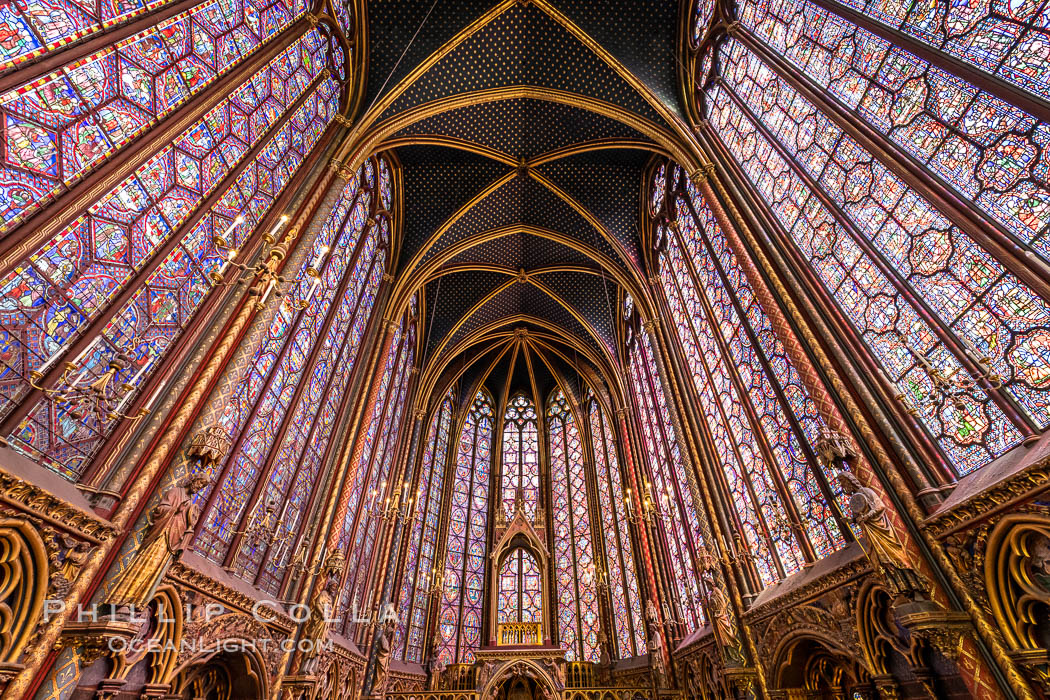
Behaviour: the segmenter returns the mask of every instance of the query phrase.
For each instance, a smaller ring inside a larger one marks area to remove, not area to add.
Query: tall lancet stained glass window
[[[443,663],[472,663],[480,645],[487,535],[489,494],[495,424],[491,397],[483,390],[477,393],[464,419],[459,437],[449,513],[447,549],[438,621],[438,655]]]
[[[508,553],[501,564],[498,579],[499,585],[496,616],[497,623],[540,622],[543,614],[541,572],[535,555],[529,550],[519,546]]]
[[[833,497],[832,480],[822,469],[812,446],[824,426],[763,310],[756,299],[706,202],[689,180],[672,200],[675,218],[669,227],[661,223],[658,233],[661,281],[676,330],[700,400],[699,405],[718,453],[723,477],[750,551],[754,552],[763,586],[800,569],[807,562],[827,555],[844,544],[843,535],[829,502]],[[679,167],[674,167],[675,179],[686,177]]]
[[[989,5],[942,5],[930,14],[899,4],[847,3],[888,26],[879,33],[901,31],[896,45],[851,23],[830,4],[819,8],[807,0],[749,0],[741,4],[742,41],[731,37],[720,46],[717,64],[723,80],[710,82],[703,96],[712,128],[778,223],[786,246],[813,268],[821,293],[840,308],[881,369],[877,379],[913,409],[955,475],[964,475],[998,457],[1050,423],[1050,304],[1013,272],[1033,267],[1032,257],[1046,257],[1050,201],[1042,152],[1050,130],[1016,103],[1017,89],[996,89],[1003,80],[1044,97],[1046,71],[1024,61],[1045,52],[1035,47],[1046,35],[1027,21],[1035,5],[1003,17],[981,18]],[[979,88],[960,73],[960,59],[987,72]],[[942,376],[960,391],[943,389]],[[921,46],[922,59],[908,49]]]
[[[699,574],[702,551],[705,545],[700,519],[702,504],[696,502],[689,480],[688,469],[671,418],[670,410],[658,372],[648,331],[640,327],[629,341],[630,378],[636,414],[639,418],[649,474],[641,485],[642,493],[627,496],[632,508],[638,508],[649,502],[664,517],[659,519],[666,532],[671,567],[674,575],[675,601],[664,601],[662,613],[664,618],[681,621],[687,629],[698,629],[706,621],[700,604],[704,594]],[[637,317],[628,296],[626,315],[632,320]]]
[[[451,392],[442,402],[434,415],[428,432],[421,464],[415,506],[415,515],[409,537],[404,578],[397,610],[402,612],[395,649],[404,660],[419,663],[423,662],[424,638],[430,591],[439,581],[442,573],[436,549],[438,541],[443,493],[453,419],[453,396]]]
[[[535,515],[538,503],[539,483],[539,470],[537,416],[533,401],[520,392],[509,398],[504,415],[502,438],[502,478],[501,499],[504,513],[508,519],[513,515],[515,499],[520,488],[525,513],[531,520]]]
[[[270,592],[276,592],[281,582],[280,570],[294,551],[330,443],[337,415],[345,408],[349,380],[385,267],[390,228],[384,216],[365,226],[373,195],[369,184],[374,166],[370,161],[362,170],[363,187],[356,177],[342,189],[330,214],[304,256],[294,292],[279,304],[248,366],[226,400],[218,420],[234,444],[228,460],[215,475],[215,487],[205,494],[195,549]],[[321,273],[315,278],[304,273],[311,264]],[[311,301],[301,310],[297,303],[299,299]],[[246,538],[243,531],[257,525]]]
[[[257,233],[260,224],[338,111],[340,86],[328,72],[328,39],[320,26],[293,39],[289,46],[230,90],[218,103],[150,154],[132,156],[133,169],[106,193],[60,225],[55,235],[30,248],[25,257],[0,282],[3,334],[0,338],[0,415],[8,415],[27,399],[36,403],[11,436],[13,444],[69,479],[79,479],[120,420],[110,415],[77,417],[71,404],[57,399],[34,399],[30,384],[31,372],[43,372],[45,385],[55,385],[65,360],[82,367],[76,382],[83,387],[105,375],[115,359],[120,367],[113,381],[132,385],[123,412],[151,406],[158,395],[140,396],[181,339],[214,289],[209,277],[223,264],[223,255],[213,246],[213,236],[224,233],[238,249]],[[28,111],[47,123],[64,123],[67,118],[48,99],[32,91],[4,103]],[[16,122],[10,114],[5,117],[6,129]],[[9,202],[22,201],[22,196],[13,194]],[[45,194],[31,196],[43,202]]]
[[[576,419],[562,391],[558,389],[548,400],[546,415],[549,443],[554,541],[553,559],[555,575],[559,639],[569,661],[598,661],[598,634],[600,623],[597,594],[597,570],[590,516],[590,504],[581,434]]]
[[[619,658],[625,658],[646,653],[644,620],[631,537],[628,528],[628,519],[624,504],[625,493],[612,428],[598,400],[592,394],[587,401],[587,417],[593,451],[598,500],[598,511],[605,548],[606,574],[616,635],[609,635]]]

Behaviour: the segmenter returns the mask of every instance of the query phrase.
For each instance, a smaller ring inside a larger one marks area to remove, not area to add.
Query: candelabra
[[[89,366],[81,363],[89,350],[85,349],[76,360],[66,363],[55,387],[45,387],[39,383],[44,375],[41,371],[30,372],[30,385],[58,404],[65,405],[68,415],[75,420],[81,421],[90,416],[99,425],[103,425],[109,420],[123,419],[138,420],[149,413],[148,407],[144,407],[134,414],[125,413],[123,409],[132,397],[133,389],[148,367],[152,356],[152,351],[147,357],[139,370],[129,382],[119,382],[117,376],[131,366],[130,358],[125,354],[118,352],[109,358],[106,371],[92,380],[89,376]]]
[[[643,522],[648,523],[652,523],[655,512],[653,501],[649,493],[649,485],[646,481],[644,493],[640,498],[641,504],[641,512],[637,513],[631,498],[631,488],[625,489],[625,495],[624,500],[628,513],[628,517],[639,525]]]
[[[947,375],[929,359],[926,355],[907,344],[901,344],[915,359],[919,367],[926,375],[930,381],[932,389],[925,402],[928,409],[935,410],[941,402],[950,403],[955,410],[957,422],[961,423],[968,412],[966,399],[978,400],[976,393],[977,381],[985,380],[993,390],[1002,387],[1003,380],[992,368],[992,360],[986,353],[982,353],[964,338],[960,336],[960,340],[968,357],[982,369],[974,376],[966,376],[961,365]],[[919,409],[909,401],[903,392],[898,391],[894,398],[902,403],[909,414],[918,417]],[[886,378],[892,387],[893,382]]]
[[[254,299],[257,311],[263,309],[271,297],[281,299],[287,292],[285,287],[290,281],[293,286],[297,282],[278,273],[278,269],[288,252],[285,243],[277,243],[277,236],[288,220],[288,215],[282,216],[271,231],[263,235],[265,248],[259,262],[251,267],[234,261],[240,250],[233,242],[233,235],[245,218],[239,214],[222,234],[213,235],[213,245],[223,256],[223,262],[217,270],[213,270],[209,276],[213,286],[226,286],[254,284],[247,294]],[[305,309],[320,286],[320,271],[330,249],[325,245],[317,253],[306,270],[306,275],[313,279],[306,296],[294,303],[298,309]],[[238,271],[232,282],[225,282],[224,273],[232,266]]]

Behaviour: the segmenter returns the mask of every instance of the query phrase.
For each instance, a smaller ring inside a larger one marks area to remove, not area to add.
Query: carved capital
[[[830,467],[838,467],[837,462],[845,461],[857,457],[856,452],[849,437],[837,431],[827,428],[822,428],[814,446],[822,465]]]

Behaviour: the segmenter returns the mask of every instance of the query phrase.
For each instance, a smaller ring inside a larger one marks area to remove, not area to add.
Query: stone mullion
[[[739,229],[726,229],[741,236],[778,295],[819,367],[819,371],[834,391],[834,399],[841,403],[849,417],[848,422],[863,439],[862,448],[874,458],[872,462],[860,459],[854,461],[854,471],[863,484],[875,490],[887,505],[887,513],[895,533],[905,545],[918,567],[937,582],[930,593],[941,605],[962,607],[972,619],[976,633],[973,638],[964,637],[962,644],[964,662],[959,667],[970,688],[994,693],[993,681],[1024,700],[1034,697],[1028,684],[1007,652],[997,628],[980,607],[965,585],[940,542],[916,524],[925,520],[925,513],[898,472],[896,462],[885,450],[853,393],[840,378],[838,366],[831,361],[779,276],[777,269],[759,246],[720,179],[709,165],[708,171],[734,220],[741,224]],[[863,382],[847,358],[837,356],[837,361],[845,370],[854,386],[863,387]],[[789,273],[784,275],[796,293],[805,299],[805,293]],[[811,376],[805,380],[812,396],[827,396],[823,389],[814,392],[810,385],[819,385]],[[823,338],[834,338],[816,315],[814,320]],[[707,124],[700,133],[704,141],[717,140]],[[705,195],[713,197],[712,189],[706,181],[697,181]],[[815,401],[825,412],[825,419],[836,414],[827,410],[831,402]],[[810,368],[808,361],[797,366],[805,379],[809,373],[801,371],[801,367]],[[840,422],[834,418],[828,421],[831,428]],[[879,412],[875,412],[876,419],[884,423]],[[875,402],[865,401],[865,405],[875,407]],[[776,265],[784,265],[779,258]]]
[[[774,476],[772,466],[777,463],[767,445],[759,423],[749,402],[749,395],[741,386],[724,341],[719,342],[720,332],[711,324],[711,312],[697,288],[697,295],[704,314],[702,321],[706,321],[715,343],[726,365],[727,377],[734,387],[743,411],[755,436],[758,450],[770,473],[771,480],[782,501],[787,497],[789,504],[787,508],[792,530],[798,536],[801,524],[794,502],[784,484]],[[741,471],[741,478],[747,490],[757,519],[768,541],[771,556],[780,578],[786,578],[786,573],[773,537],[773,532],[763,512],[746,463],[742,457],[723,405],[707,359],[701,355],[698,359],[710,388],[714,403]],[[702,347],[697,331],[690,321],[689,330],[698,348]],[[802,548],[804,558],[811,564],[814,559],[812,548]],[[679,282],[674,279],[675,289],[684,308],[685,303]]]
[[[385,520],[390,494],[394,487],[393,480],[388,478],[387,504],[379,500],[379,492],[372,505],[371,512],[365,513],[364,498],[368,492],[367,484],[380,476],[383,458],[383,446],[379,443],[382,433],[381,427],[377,432],[364,474],[363,489],[353,527],[348,538],[348,546],[352,547],[358,534],[362,534],[361,547],[368,546],[369,519]],[[350,562],[349,551],[346,569],[339,587],[348,586],[365,592],[364,604],[369,603],[367,582],[382,536],[382,522],[376,524],[373,541],[365,562],[365,552],[357,553],[363,558],[356,562]],[[393,366],[379,417],[380,426],[392,418],[399,392],[398,383],[402,374],[402,359],[407,335],[402,333],[393,360]],[[370,413],[366,415],[361,425],[359,435],[363,436]],[[373,381],[382,384],[383,374],[377,372]],[[395,447],[399,431],[394,440]]]
[[[865,252],[870,260],[880,271],[895,291],[911,304],[917,314],[960,365],[1019,432],[1024,443],[1036,439],[1038,430],[1031,418],[1020,408],[1016,400],[1005,390],[993,387],[983,367],[970,357],[955,331],[948,327],[894,267],[887,262],[885,255],[872,244],[845,214],[814,176],[804,170],[777,136],[750,108],[727,82],[720,78],[722,88],[736,108],[746,115],[752,125],[784,160],[792,171],[807,187],[813,197],[828,209],[859,249]]]
[[[665,370],[669,367],[676,377],[681,377],[682,390],[677,382],[667,388],[677,400],[697,439],[695,446],[697,453],[692,452],[694,443],[689,443],[690,453],[694,458],[695,471],[685,470],[697,504],[705,504],[702,523],[711,518],[710,531],[703,534],[713,536],[711,542],[725,556],[734,551],[734,534],[742,533],[743,523],[732,501],[731,491],[723,473],[716,470],[710,474],[708,465],[718,465],[720,460],[705,416],[697,412],[696,407],[700,405],[691,373],[678,340],[663,339],[663,332],[670,332],[660,325],[657,329],[658,340],[663,340],[664,345],[658,345],[667,353],[668,361]],[[743,551],[737,551],[743,566],[739,570],[726,562],[726,570],[744,579],[734,581],[748,595],[754,596],[762,587],[757,569],[750,557],[743,556]],[[660,312],[667,318],[671,317],[663,294],[657,294],[656,299]],[[701,489],[697,473],[707,481],[705,489]],[[754,497],[749,488],[748,495]]]
[[[799,439],[800,445],[807,458],[808,465],[821,489],[822,494],[833,513],[844,538],[848,542],[853,540],[852,532],[824,472],[820,467],[818,458],[808,441],[795,413],[792,409],[779,380],[773,372],[769,358],[740,302],[738,294],[730,283],[729,276],[718,257],[712,254],[713,248],[709,237],[701,227],[697,226],[700,235],[704,240],[706,249],[731,302],[765,372],[769,378],[781,408]],[[687,196],[682,196],[695,222],[700,221],[691,199]],[[683,255],[688,264],[695,274],[695,267],[690,259]],[[780,343],[786,347],[782,338]],[[764,311],[765,305],[760,304]]]
[[[405,479],[413,479],[412,475],[406,473],[408,466],[407,460],[412,456],[408,451],[413,449],[413,442],[417,420],[414,416],[410,419],[405,408],[410,407],[417,373],[413,367],[407,369],[409,385],[404,393],[402,415],[397,438],[395,460],[388,478],[394,495],[392,501],[397,507],[397,516],[378,534],[375,547],[376,553],[367,579],[370,590],[380,590],[389,599],[387,592],[392,575],[391,566],[396,567],[401,556],[400,543],[403,522],[410,516],[407,510],[402,515],[402,509],[407,507],[405,500],[412,491],[404,489]],[[401,483],[403,488],[399,491],[393,490],[394,483]],[[395,470],[402,479],[394,479]],[[391,601],[383,600],[381,595],[380,605]],[[396,403],[392,410],[397,411]]]
[[[774,52],[759,38],[748,31],[736,28],[729,33],[756,55],[782,79],[787,82],[849,136],[861,144],[879,161],[930,202],[963,232],[991,254],[1006,270],[1019,278],[1044,300],[1050,300],[1050,284],[1046,275],[1040,268],[1046,264],[1033,265],[1023,253],[1026,244],[1014,238],[1003,226],[978,210],[975,205],[955,194],[951,187],[942,184],[914,159],[910,153],[891,141],[812,83],[811,79]]]
[[[364,351],[382,342],[382,315],[377,313],[388,301],[390,286],[387,280],[380,282],[373,304],[373,309],[358,356],[365,359],[354,368],[335,423],[343,430],[333,430],[333,435],[340,434],[351,436],[355,434],[358,415],[352,410],[360,405],[361,387],[369,378],[368,370],[373,368],[373,358]],[[316,537],[307,544],[304,540],[306,530],[300,531],[299,544],[311,547],[307,560],[316,566],[319,550],[326,553],[320,556],[326,557],[335,550],[329,547],[322,547],[337,524],[333,519],[336,506],[345,486],[346,472],[345,463],[335,464],[339,454],[352,445],[352,440],[342,441],[334,437],[326,447],[322,461],[334,487],[328,490],[329,495],[319,507],[323,509],[315,513],[316,522],[320,524]],[[299,591],[308,594],[313,584],[313,576],[304,577],[304,584]],[[294,584],[286,573],[283,590],[287,593]]]
[[[306,311],[302,309],[296,309],[292,304],[293,314],[289,326],[292,332],[280,349],[266,376],[262,378],[262,388],[252,403],[248,416],[241,427],[226,456],[225,462],[218,471],[201,508],[202,517],[197,522],[195,528],[195,536],[199,536],[206,524],[207,518],[234,462],[234,458],[240,453],[247,437],[247,429],[256,417],[267,391],[272,373],[278,369],[294,343],[294,333]],[[228,546],[221,563],[224,567],[229,566],[235,535]],[[266,325],[271,324],[273,316],[262,322]],[[276,305],[274,314],[279,313],[280,306]],[[262,332],[266,334],[265,326]],[[266,340],[262,337],[260,343]]]
[[[652,543],[658,586],[663,591],[663,595],[655,598],[653,603],[664,600],[673,600],[678,597],[678,593],[672,582],[676,577],[669,560],[674,556],[668,542],[667,527],[663,524],[658,525],[649,515],[644,503],[642,492],[640,489],[637,494],[641,509],[637,511],[641,526],[646,528]],[[648,375],[648,368],[635,366],[633,362],[634,379],[653,397],[653,413],[657,410],[654,390]],[[671,472],[668,478],[673,480],[677,478],[670,463],[672,458],[663,426],[657,422],[656,429],[660,434],[654,437],[654,441],[662,444]],[[644,401],[639,401],[634,427],[637,432],[639,445],[643,446],[646,442],[640,437],[645,428],[641,423],[641,411],[645,411],[647,406]],[[651,478],[659,465],[648,463],[648,473],[641,474],[643,481],[647,485],[646,494],[651,495],[648,488],[652,483]],[[687,541],[681,549],[689,555],[695,557]],[[684,513],[680,511],[681,516],[685,524]],[[644,365],[644,357],[639,362]],[[660,451],[659,443],[656,450]]]
[[[391,602],[399,556],[394,554],[394,545],[402,539],[402,532],[407,528],[411,537],[411,527],[405,528],[410,522],[411,513],[406,503],[400,503],[406,510],[403,518],[396,516],[387,550],[386,561],[386,574],[383,580],[383,590],[380,601],[381,610]],[[414,413],[404,466],[407,473],[402,475],[402,483],[407,483],[414,479],[415,465],[426,413],[422,409]],[[372,647],[362,685],[362,696],[372,693],[378,649],[377,640],[373,640]],[[409,405],[409,394],[414,393],[417,374],[413,366],[411,381],[413,385],[406,394],[406,405]],[[407,553],[407,547],[399,547],[399,554]],[[406,617],[406,631],[408,621]]]
[[[779,221],[749,184],[744,184],[743,192],[732,180],[726,185],[716,179],[719,192],[725,195],[727,206],[741,225],[747,225],[725,191],[727,186],[739,198],[758,230],[767,232],[769,252],[787,272],[797,297],[820,329],[823,341],[850,379],[864,404],[873,408],[879,405],[883,410],[873,413],[880,429],[888,436],[918,494],[936,497],[937,492],[930,479],[926,465],[934,465],[943,476],[941,483],[948,483],[951,468],[939,446],[934,443],[929,432],[915,419],[909,420],[907,412],[886,409],[884,398],[894,407],[900,405],[892,401],[894,387],[889,382],[879,382],[879,365],[847,319],[843,317],[833,299],[791,241]],[[705,126],[705,140],[722,165],[742,183],[747,183],[746,178],[713,131]],[[878,394],[872,394],[866,386],[869,381],[873,383]],[[725,217],[723,209],[712,209],[717,216]],[[699,185],[699,172],[692,176]],[[807,379],[807,388],[811,390],[812,380]],[[800,280],[794,278],[789,275],[794,273]]]
[[[609,571],[608,553],[609,549],[603,522],[600,515],[601,505],[598,490],[598,480],[602,477],[598,474],[596,454],[598,448],[598,441],[592,433],[590,417],[585,400],[583,404],[575,404],[579,411],[581,446],[585,466],[586,486],[588,493],[588,510],[593,534],[592,543],[596,565],[595,577],[596,593],[600,605],[599,618],[601,622],[600,629],[605,630],[607,649],[615,649],[618,644],[613,611],[611,583]],[[600,590],[598,575],[599,566],[605,577],[605,591],[603,596]]]

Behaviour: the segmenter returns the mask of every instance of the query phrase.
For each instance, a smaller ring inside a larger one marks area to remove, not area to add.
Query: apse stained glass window
[[[463,423],[458,442],[449,516],[447,552],[438,620],[438,657],[444,663],[472,663],[481,641],[481,620],[483,604],[483,585],[486,551],[490,478],[492,467],[492,450],[495,424],[491,398],[482,391],[476,395]]]
[[[446,468],[452,424],[453,400],[451,392],[442,402],[431,423],[427,436],[420,471],[412,530],[409,536],[404,579],[398,609],[406,614],[399,626],[395,647],[404,660],[422,664],[428,605],[431,587],[437,583],[440,573],[436,552]]]
[[[590,501],[584,465],[581,434],[563,393],[559,389],[548,401],[546,417],[548,427],[554,534],[553,556],[559,640],[568,660],[597,662],[600,650],[598,646],[599,610],[596,592],[597,570],[589,512]]]
[[[499,586],[496,615],[497,623],[542,622],[542,586],[541,575],[538,563],[532,552],[525,548],[519,547],[510,551],[503,560],[498,576]]]
[[[957,472],[963,475],[999,456],[1050,421],[1050,353],[1046,353],[1050,307],[930,202],[921,196],[743,44],[731,39],[720,50],[724,82],[714,85],[707,94],[712,125],[756,188],[879,361],[886,376],[925,425]],[[976,387],[960,392],[943,392],[937,384],[937,376],[980,379]],[[997,162],[985,172],[1004,173],[1008,164]],[[994,110],[990,104],[979,111],[987,118]]]
[[[10,412],[29,390],[29,373],[57,369],[61,357],[83,336],[92,338],[73,359],[84,368],[76,383],[84,386],[103,376],[114,358],[127,357],[127,365],[114,379],[133,385],[125,411],[187,327],[211,291],[209,275],[222,264],[222,255],[213,248],[212,235],[224,233],[238,247],[246,242],[337,112],[340,88],[330,77],[321,79],[304,95],[295,80],[278,95],[269,91],[272,63],[217,105],[10,272],[0,283],[5,303],[0,395],[4,414]],[[45,399],[39,402],[12,435],[13,441],[40,462],[73,480],[78,477],[117,422],[112,418],[77,420],[67,404]],[[202,211],[199,205],[219,192],[210,209]],[[254,145],[262,147],[254,158],[242,161]],[[239,132],[238,123],[255,124]]]
[[[628,519],[624,504],[625,493],[612,429],[597,399],[591,396],[587,404],[587,412],[591,441],[593,446],[600,522],[605,547],[606,573],[615,629],[614,640],[619,659],[646,653],[645,630],[632,542],[628,528]]]
[[[627,495],[627,501],[633,503],[640,501],[643,507],[650,506],[665,517],[660,519],[664,524],[677,600],[663,603],[662,617],[682,623],[688,629],[698,629],[706,621],[700,604],[704,594],[699,575],[699,557],[705,546],[700,521],[701,505],[694,500],[687,473],[689,466],[685,463],[671,419],[670,410],[653,356],[653,350],[648,332],[642,327],[630,345],[630,377],[636,412],[641,422],[642,436],[651,476],[641,484],[642,494]]]
[[[245,375],[225,405],[219,421],[234,442],[231,457],[216,479],[217,487],[209,496],[196,546],[203,555],[230,566],[235,573],[274,593],[281,580],[277,567],[288,559],[326,452],[335,420],[385,267],[386,224],[364,226],[371,193],[359,187],[356,178],[344,188],[304,260],[304,266],[320,262],[317,279],[300,272],[295,294],[281,301]],[[237,550],[231,552],[237,524],[259,523],[272,518],[266,538],[239,539]],[[311,300],[304,310],[297,308],[299,299]],[[323,404],[327,411],[319,416]]]
[[[525,514],[531,520],[535,515],[538,501],[539,483],[538,441],[536,409],[532,401],[523,394],[517,394],[509,398],[504,416],[502,439],[502,506],[508,520],[513,514],[519,487]]]
[[[689,197],[678,196],[676,224],[662,230],[661,278],[675,328],[700,398],[700,408],[719,454],[721,470],[751,551],[758,553],[763,584],[770,584],[774,569],[780,577],[796,572],[805,562],[804,545],[812,556],[823,557],[845,544],[828,503],[832,482],[820,467],[811,443],[818,437],[822,423],[749,286],[718,225],[699,192],[687,182]]]

